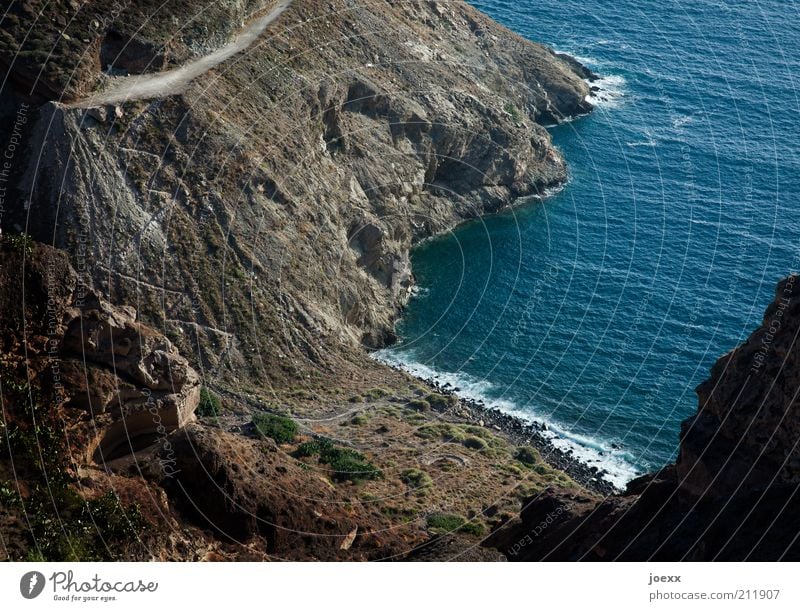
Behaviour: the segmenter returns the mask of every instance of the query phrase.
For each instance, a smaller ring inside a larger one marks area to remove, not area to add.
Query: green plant
[[[467,522],[462,526],[460,527],[459,531],[463,533],[479,537],[484,535],[486,531],[486,526],[481,522],[473,520]]]
[[[430,407],[438,411],[443,411],[453,406],[459,401],[455,395],[444,395],[437,393],[430,393],[424,399],[429,403]]]
[[[221,402],[218,396],[205,387],[202,387],[200,393],[200,400],[196,412],[199,417],[218,417],[221,412]]]
[[[520,114],[515,105],[511,102],[507,102],[504,106],[504,110],[508,113],[515,122],[518,122],[520,119]]]
[[[436,513],[428,516],[427,521],[427,529],[437,534],[445,534],[454,532],[461,528],[467,521],[461,516],[453,514],[441,513]]]
[[[474,436],[467,436],[462,442],[464,446],[470,449],[479,450],[485,450],[488,446],[487,442],[482,439],[482,438]]]
[[[371,389],[366,392],[367,397],[372,400],[376,400],[390,395],[390,392],[388,390],[381,388],[377,387]]]
[[[521,446],[516,449],[514,456],[515,459],[527,466],[533,466],[540,462],[540,458],[538,452],[534,449],[528,446]]]
[[[373,480],[382,477],[381,471],[366,459],[364,455],[354,450],[335,446],[331,440],[326,438],[319,438],[301,444],[295,452],[295,457],[308,457],[317,456],[320,463],[324,464],[330,467],[332,479],[337,482],[350,481],[357,484],[365,480]]]
[[[421,490],[432,486],[433,482],[431,478],[427,473],[415,468],[403,470],[399,478],[412,489]]]
[[[444,513],[435,513],[428,516],[427,521],[427,529],[435,534],[447,534],[455,532],[460,532],[476,536],[482,536],[485,532],[485,527],[482,522],[474,521],[469,521],[460,515]]]
[[[262,437],[270,438],[282,444],[294,442],[298,432],[298,426],[293,420],[287,417],[270,414],[255,414],[252,418],[252,422],[258,435]]]
[[[414,399],[408,402],[407,407],[408,407],[417,411],[422,412],[430,410],[431,406],[427,400],[423,399]]]
[[[3,242],[9,246],[13,250],[22,254],[29,256],[32,254],[33,242],[31,236],[25,233],[19,234],[10,234],[3,236]]]

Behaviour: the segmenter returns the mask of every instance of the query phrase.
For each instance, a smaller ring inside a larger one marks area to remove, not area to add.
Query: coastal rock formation
[[[493,212],[566,181],[566,165],[543,126],[590,112],[588,74],[578,63],[511,33],[465,3],[296,0],[246,51],[205,72],[180,91],[166,90],[111,104],[88,102],[126,73],[150,73],[207,55],[235,38],[247,16],[274,4],[222,0],[203,10],[184,0],[155,13],[151,2],[133,2],[104,14],[100,2],[13,3],[0,34],[0,58],[16,88],[0,92],[0,138],[13,139],[15,156],[2,170],[5,293],[0,320],[9,322],[2,337],[4,412],[0,461],[0,524],[24,535],[24,519],[54,474],[59,475],[57,509],[75,517],[69,532],[53,534],[48,506],[11,557],[24,558],[43,540],[42,559],[76,559],[72,540],[88,543],[77,558],[396,559],[413,549],[419,557],[498,558],[497,552],[475,548],[491,521],[507,517],[522,495],[550,484],[576,485],[530,451],[530,464],[517,462],[518,442],[480,420],[437,410],[450,399],[368,358],[365,350],[394,340],[393,325],[414,284],[408,255],[411,245],[478,215]],[[279,446],[253,433],[253,414],[291,414],[303,428],[294,441]],[[102,518],[128,542],[104,549],[85,525]],[[200,371],[220,404],[194,422]],[[345,469],[353,461],[377,475],[366,483],[335,477],[330,461]],[[301,445],[324,439],[333,448],[326,457],[299,453]],[[137,529],[112,520],[120,508],[141,514]],[[39,26],[21,54],[14,45],[36,20]],[[33,416],[47,418],[47,443],[36,434]],[[149,532],[148,549],[134,546]],[[45,465],[36,450],[50,447]]]
[[[141,320],[164,330],[193,364],[232,384],[292,384],[312,371],[349,372],[362,346],[380,347],[393,339],[393,324],[413,282],[407,253],[414,243],[469,218],[507,206],[520,197],[539,194],[566,179],[565,164],[543,126],[590,111],[586,74],[577,63],[516,35],[462,2],[329,2],[296,0],[251,48],[193,82],[182,94],[89,109],[61,104],[56,94],[32,116],[26,132],[28,156],[18,160],[17,207],[9,209],[2,223],[69,252],[110,303],[136,303]],[[136,36],[136,45],[159,44],[158,34],[147,29]],[[72,93],[76,101],[95,79],[88,74]]]
[[[767,309],[762,324],[742,345],[720,358],[712,368],[710,378],[697,388],[699,404],[697,413],[682,424],[679,456],[675,464],[629,483],[626,494],[602,500],[553,487],[524,501],[521,515],[498,529],[485,543],[504,552],[510,560],[800,560],[800,500],[795,493],[800,479],[800,420],[797,413],[797,393],[800,386],[800,279],[792,275],[778,284],[775,299]]]
[[[268,555],[293,560],[367,560],[402,555],[415,540],[413,532],[393,532],[387,528],[386,519],[371,512],[345,507],[337,490],[322,477],[286,456],[272,440],[256,441],[198,425],[190,425],[173,434],[170,439],[177,460],[174,465],[175,475],[161,482],[185,519],[213,532],[221,539],[243,545],[255,543]],[[351,534],[360,533],[353,539]]]
[[[7,321],[0,344],[5,360],[24,359],[28,378],[40,381],[52,399],[52,410],[60,409],[65,428],[72,440],[73,459],[82,462],[94,460],[101,463],[122,453],[127,453],[192,421],[199,401],[200,378],[167,338],[153,329],[137,322],[134,308],[112,306],[80,282],[65,253],[39,245],[34,246],[19,238],[17,247],[5,246],[0,267],[4,289],[0,302],[0,320]]]

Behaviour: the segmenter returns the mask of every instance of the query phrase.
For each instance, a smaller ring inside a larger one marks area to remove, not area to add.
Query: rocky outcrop
[[[137,322],[134,308],[112,306],[80,282],[65,254],[48,247],[30,244],[20,237],[14,239],[14,246],[5,245],[0,268],[4,289],[0,305],[0,319],[6,323],[1,343],[5,361],[20,359],[26,364],[29,379],[37,379],[46,388],[48,409],[57,410],[72,441],[73,461],[101,463],[149,444],[194,420],[194,413],[199,401],[200,377],[169,340],[153,329]]]
[[[392,326],[413,282],[407,255],[412,244],[474,216],[493,211],[566,180],[566,165],[542,126],[590,111],[585,73],[575,63],[506,30],[463,2],[358,3],[297,0],[250,49],[197,80],[180,96],[129,103],[110,109],[83,109],[52,102],[41,107],[30,135],[28,160],[16,193],[18,204],[2,220],[68,252],[110,303],[136,303],[141,320],[164,330],[194,364],[229,382],[281,385],[315,371],[358,371],[361,344],[376,348],[393,339]]]
[[[353,507],[346,507],[340,492],[325,479],[295,460],[290,459],[271,439],[257,441],[199,425],[190,425],[170,436],[171,449],[177,459],[162,483],[185,518],[214,533],[216,537],[243,545],[253,545],[270,555],[292,560],[364,560],[386,558],[403,554],[421,535],[416,529],[389,528],[386,518],[372,510],[365,510],[353,498]]]
[[[797,393],[800,386],[800,279],[793,275],[779,283],[775,299],[767,309],[762,325],[740,346],[716,361],[709,379],[698,387],[699,406],[697,413],[682,424],[679,456],[675,464],[630,483],[625,494],[603,500],[554,487],[525,501],[521,515],[498,529],[486,543],[503,551],[510,560],[800,560],[800,499],[795,495],[800,477],[800,419],[797,412]]]

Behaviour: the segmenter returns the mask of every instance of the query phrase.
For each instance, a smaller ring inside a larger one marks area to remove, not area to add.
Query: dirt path
[[[251,23],[237,35],[231,43],[205,56],[174,69],[158,73],[123,77],[115,80],[109,88],[74,104],[74,106],[85,108],[134,100],[140,100],[166,96],[180,93],[191,81],[240,52],[248,48],[264,31],[272,23],[291,5],[292,0],[281,0],[272,11]]]

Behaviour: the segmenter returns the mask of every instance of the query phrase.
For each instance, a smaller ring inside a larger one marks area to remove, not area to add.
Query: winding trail
[[[159,73],[130,76],[117,79],[110,88],[92,95],[73,104],[74,107],[87,108],[127,101],[141,100],[178,94],[193,80],[249,47],[264,31],[272,23],[291,5],[292,0],[281,0],[268,14],[253,21],[237,35],[232,42],[209,54],[177,68]]]

